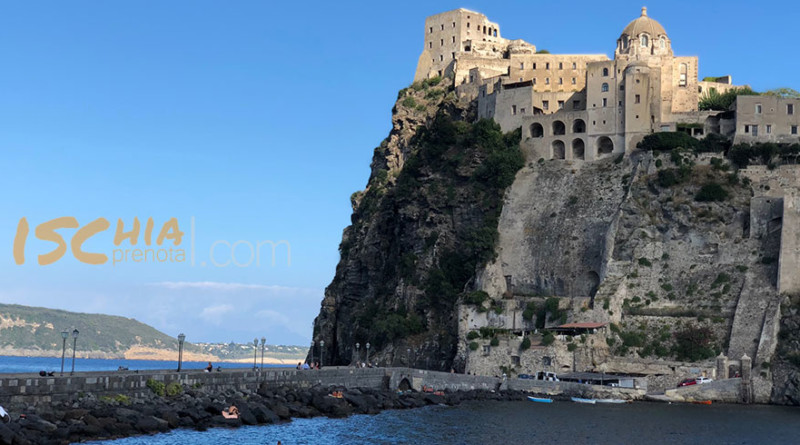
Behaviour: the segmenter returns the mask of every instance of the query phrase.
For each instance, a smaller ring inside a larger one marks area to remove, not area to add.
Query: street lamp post
[[[323,366],[324,358],[324,347],[325,343],[323,339],[320,343],[320,365],[318,366],[322,367]]]
[[[80,332],[76,329],[75,328],[72,332],[73,340],[74,340],[73,345],[73,347],[72,368],[70,374],[71,375],[75,374],[74,373],[75,368],[76,346],[77,340],[79,333]]]
[[[258,338],[255,338],[253,343],[254,345],[254,364],[253,369],[255,372],[258,368],[257,367],[258,344]]]
[[[178,335],[178,344],[179,348],[178,365],[177,372],[181,372],[182,362],[182,352],[185,339],[186,335],[182,333]]]
[[[360,360],[360,350],[359,352],[360,347],[360,343],[356,342],[358,343],[355,343],[356,355],[356,362],[357,364]]]
[[[60,371],[61,376],[63,376],[64,368],[65,357],[66,341],[69,335],[70,334],[66,331],[62,331],[61,333],[62,339],[62,352],[61,369],[61,373]]]
[[[267,338],[263,337],[261,339],[261,370],[263,371],[264,362],[264,358],[265,348],[266,339]]]
[[[366,352],[365,361],[367,364],[368,367],[369,365],[369,350],[371,345],[368,341],[365,346],[366,348]]]

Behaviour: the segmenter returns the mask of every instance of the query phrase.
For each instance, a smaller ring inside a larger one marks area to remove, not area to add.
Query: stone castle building
[[[434,76],[452,77],[459,94],[477,99],[479,117],[495,119],[505,132],[522,127],[522,146],[529,159],[593,160],[631,151],[644,136],[658,131],[686,131],[697,137],[710,133],[721,133],[737,142],[799,142],[800,115],[795,112],[800,100],[763,96],[739,96],[732,112],[698,111],[698,103],[702,93],[714,89],[721,93],[735,87],[729,75],[707,82],[698,80],[698,58],[694,56],[674,56],[670,38],[662,25],[648,16],[646,8],[642,8],[641,15],[625,27],[616,42],[613,61],[603,54],[559,55],[537,51],[535,46],[521,40],[511,40],[501,37],[499,26],[482,14],[461,8],[426,18],[424,47],[417,66],[415,81]]]

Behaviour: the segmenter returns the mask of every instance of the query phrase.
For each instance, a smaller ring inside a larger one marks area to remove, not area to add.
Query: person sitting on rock
[[[297,370],[301,370],[302,368],[302,363],[300,362],[299,361],[296,367]]]
[[[208,366],[205,368],[205,372],[209,372],[209,373],[213,371],[213,366],[211,362],[208,362]]]
[[[222,413],[223,417],[227,419],[238,419],[239,415],[239,411],[237,407],[233,405],[231,405],[227,410],[223,410]]]
[[[305,362],[302,367],[303,370],[307,370],[311,368],[310,367],[308,363],[309,362]]]

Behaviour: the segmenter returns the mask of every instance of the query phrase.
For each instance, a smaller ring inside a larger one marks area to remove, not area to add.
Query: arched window
[[[559,140],[555,140],[552,144],[552,159],[558,159],[562,160],[565,159],[565,145],[563,141]]]
[[[555,122],[554,120],[552,127],[553,131],[553,135],[563,135],[566,133],[566,129],[565,125],[562,121],[556,120]]]
[[[622,45],[623,49],[627,49],[629,42],[628,36],[627,35],[623,35],[622,38]]]
[[[649,44],[649,39],[647,35],[642,35],[641,38],[641,46],[643,47],[647,47]]]
[[[586,127],[585,122],[581,119],[576,119],[573,123],[572,129],[573,133],[583,133],[586,131]]]
[[[537,123],[533,123],[530,127],[531,133],[531,137],[534,138],[540,138],[544,136],[544,132],[543,127],[541,124]]]
[[[688,68],[687,64],[683,63],[681,64],[680,65],[680,73],[679,86],[685,87],[687,84],[687,76]]]
[[[575,139],[572,143],[572,158],[578,160],[585,160],[585,145],[583,139]]]
[[[597,153],[599,158],[613,153],[614,147],[613,141],[607,136],[602,136],[597,140],[596,145]]]
[[[603,68],[603,77],[607,77],[609,75],[609,71],[608,68]]]
[[[666,41],[664,37],[663,36],[660,40],[660,46],[662,49],[666,48]]]
[[[607,83],[603,83],[601,87],[601,92],[608,92],[609,90],[609,84]]]

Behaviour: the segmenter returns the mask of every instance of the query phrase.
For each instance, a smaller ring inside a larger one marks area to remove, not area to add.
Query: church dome
[[[629,23],[622,32],[622,35],[626,35],[632,38],[644,33],[649,35],[651,38],[659,36],[667,36],[666,31],[660,23],[652,19],[647,16],[647,7],[642,8],[641,16]]]

